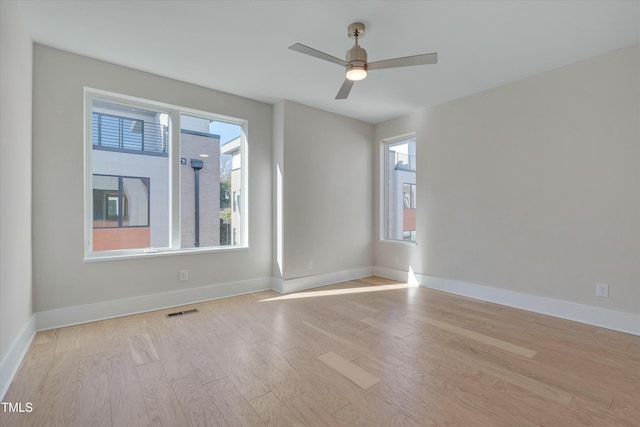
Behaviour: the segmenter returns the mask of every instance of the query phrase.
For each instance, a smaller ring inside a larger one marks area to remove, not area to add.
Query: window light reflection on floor
[[[417,281],[416,283],[405,283],[385,285],[380,285],[361,287],[312,291],[306,292],[294,293],[266,299],[260,300],[260,302],[276,301],[292,299],[310,298],[314,297],[331,296],[349,294],[383,291],[414,288],[418,287]]]

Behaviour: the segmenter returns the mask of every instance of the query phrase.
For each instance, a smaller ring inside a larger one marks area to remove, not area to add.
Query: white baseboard
[[[288,293],[370,276],[374,273],[372,266],[355,269],[285,280],[268,277],[236,282],[213,285],[163,293],[141,296],[37,312],[36,317],[36,330],[43,330],[67,326],[172,307],[270,289],[275,290],[280,293]]]
[[[273,290],[281,294],[284,294],[284,286],[285,280],[281,278],[274,278],[276,277],[272,278],[272,290]]]
[[[89,322],[183,305],[265,290],[272,289],[272,277],[254,279],[206,286],[175,291],[121,299],[45,311],[36,312],[36,330],[43,330]]]
[[[374,266],[373,271],[373,275],[405,283],[407,283],[409,276],[408,272],[396,269],[385,267],[378,266]]]
[[[354,269],[316,275],[284,280],[280,279],[275,279],[273,289],[281,293],[290,293],[326,285],[363,278],[373,275],[374,271],[373,266]]]
[[[36,316],[32,315],[30,319],[25,324],[5,355],[0,363],[0,400],[4,400],[5,395],[35,335],[36,327]]]
[[[482,285],[417,274],[418,282],[423,287],[494,303],[587,324],[640,336],[640,315],[566,301]]]

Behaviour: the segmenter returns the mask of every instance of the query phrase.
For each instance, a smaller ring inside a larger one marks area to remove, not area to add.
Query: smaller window
[[[416,144],[415,135],[383,142],[383,170],[381,175],[383,179],[384,202],[383,211],[383,239],[388,240],[416,242],[416,215],[417,211],[416,192]]]

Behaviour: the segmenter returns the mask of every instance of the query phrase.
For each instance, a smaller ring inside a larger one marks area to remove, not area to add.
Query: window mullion
[[[181,124],[179,111],[174,110],[169,113],[170,117],[169,146],[170,172],[170,186],[171,190],[170,199],[171,237],[171,241],[170,245],[173,250],[180,250],[181,246],[181,224],[180,201],[180,143],[180,134]]]
[[[118,177],[118,228],[122,228],[123,226],[123,220],[122,222],[124,212],[123,193],[123,179],[122,177]]]

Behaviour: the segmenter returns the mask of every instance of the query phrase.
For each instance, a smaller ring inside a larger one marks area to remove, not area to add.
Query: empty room
[[[0,426],[388,426],[640,426],[640,0],[587,1],[195,0],[0,0]]]

